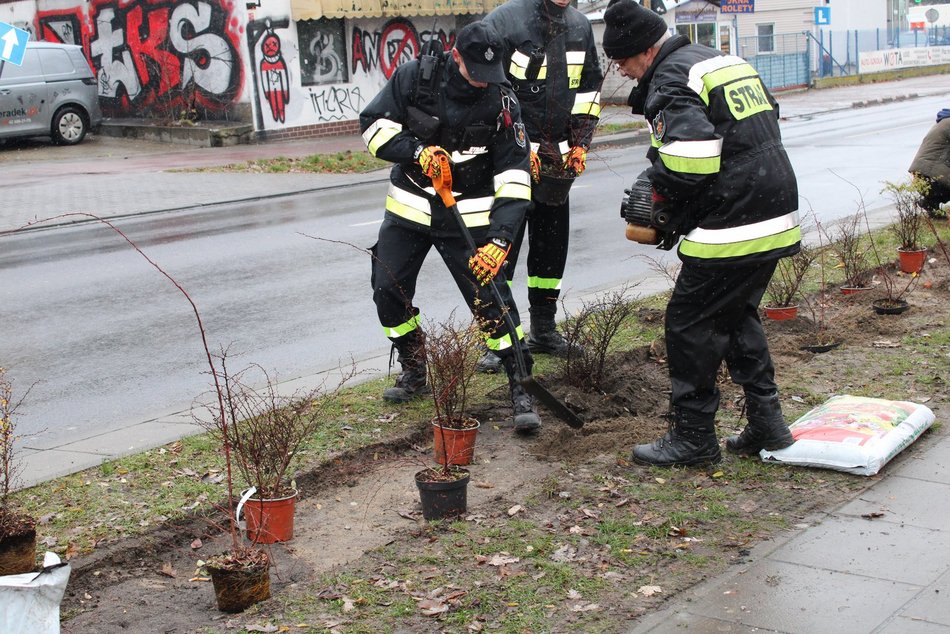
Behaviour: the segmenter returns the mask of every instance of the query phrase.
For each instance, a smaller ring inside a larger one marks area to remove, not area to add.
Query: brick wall
[[[348,120],[330,123],[301,126],[279,130],[258,131],[257,136],[260,140],[272,141],[318,137],[359,134],[359,120]]]

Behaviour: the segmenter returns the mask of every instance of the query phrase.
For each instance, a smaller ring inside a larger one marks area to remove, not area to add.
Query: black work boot
[[[730,452],[745,456],[756,456],[763,449],[771,451],[787,448],[795,442],[784,419],[781,408],[778,395],[774,394],[769,396],[757,396],[746,393],[746,404],[748,423],[739,436],[732,436],[726,439],[726,447]]]
[[[715,431],[713,416],[696,414],[682,409],[674,408],[669,431],[662,437],[652,443],[635,446],[632,453],[632,461],[640,464],[663,467],[700,465],[716,463],[721,460],[721,453]]]
[[[481,373],[492,374],[498,373],[502,368],[502,359],[491,350],[486,347],[484,349],[484,354],[481,356],[476,365],[476,370]]]
[[[425,336],[421,331],[414,331],[396,340],[394,344],[399,353],[398,360],[401,365],[402,370],[396,380],[394,387],[386,389],[383,393],[383,399],[388,402],[395,403],[405,403],[420,397],[428,392],[424,346]]]
[[[540,429],[541,423],[533,397],[528,393],[520,382],[516,361],[513,353],[502,360],[508,376],[510,393],[513,409],[513,427],[516,432],[523,433],[533,433]],[[525,350],[526,357],[525,361],[526,369],[529,375],[532,365],[532,360]]]
[[[529,307],[531,318],[530,331],[527,338],[528,349],[534,353],[549,354],[559,356],[567,356],[569,349],[568,341],[556,330],[555,310],[548,308]]]

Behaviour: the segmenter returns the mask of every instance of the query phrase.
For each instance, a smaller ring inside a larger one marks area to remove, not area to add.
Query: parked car
[[[0,60],[0,139],[49,135],[55,144],[72,145],[81,142],[90,130],[96,131],[103,120],[98,100],[95,75],[80,46],[43,42],[28,42],[21,66]]]

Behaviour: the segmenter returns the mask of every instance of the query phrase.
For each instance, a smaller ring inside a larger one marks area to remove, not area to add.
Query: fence
[[[763,81],[769,89],[808,85],[811,79],[810,70],[811,45],[809,40],[800,33],[776,34],[769,36],[752,36],[740,37],[738,54],[745,59],[756,69]]]
[[[820,54],[820,64],[816,58],[814,66],[817,77],[837,76],[857,73],[859,53],[901,48],[919,48],[931,46],[950,46],[950,27],[942,26],[914,31],[891,31],[884,29],[833,31],[821,29],[817,35],[806,34],[816,43],[816,49]]]

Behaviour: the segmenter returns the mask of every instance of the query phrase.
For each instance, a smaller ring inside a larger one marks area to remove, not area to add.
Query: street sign
[[[22,64],[27,42],[30,36],[29,32],[0,21],[0,60],[7,61],[19,66]]]
[[[934,23],[939,19],[940,15],[939,11],[934,8],[930,8],[925,12],[925,16],[929,22]]]
[[[733,13],[731,14],[746,13],[754,13],[755,0],[722,0],[720,7],[720,12],[724,14]]]
[[[816,25],[830,25],[831,19],[831,6],[814,7],[814,20]]]

